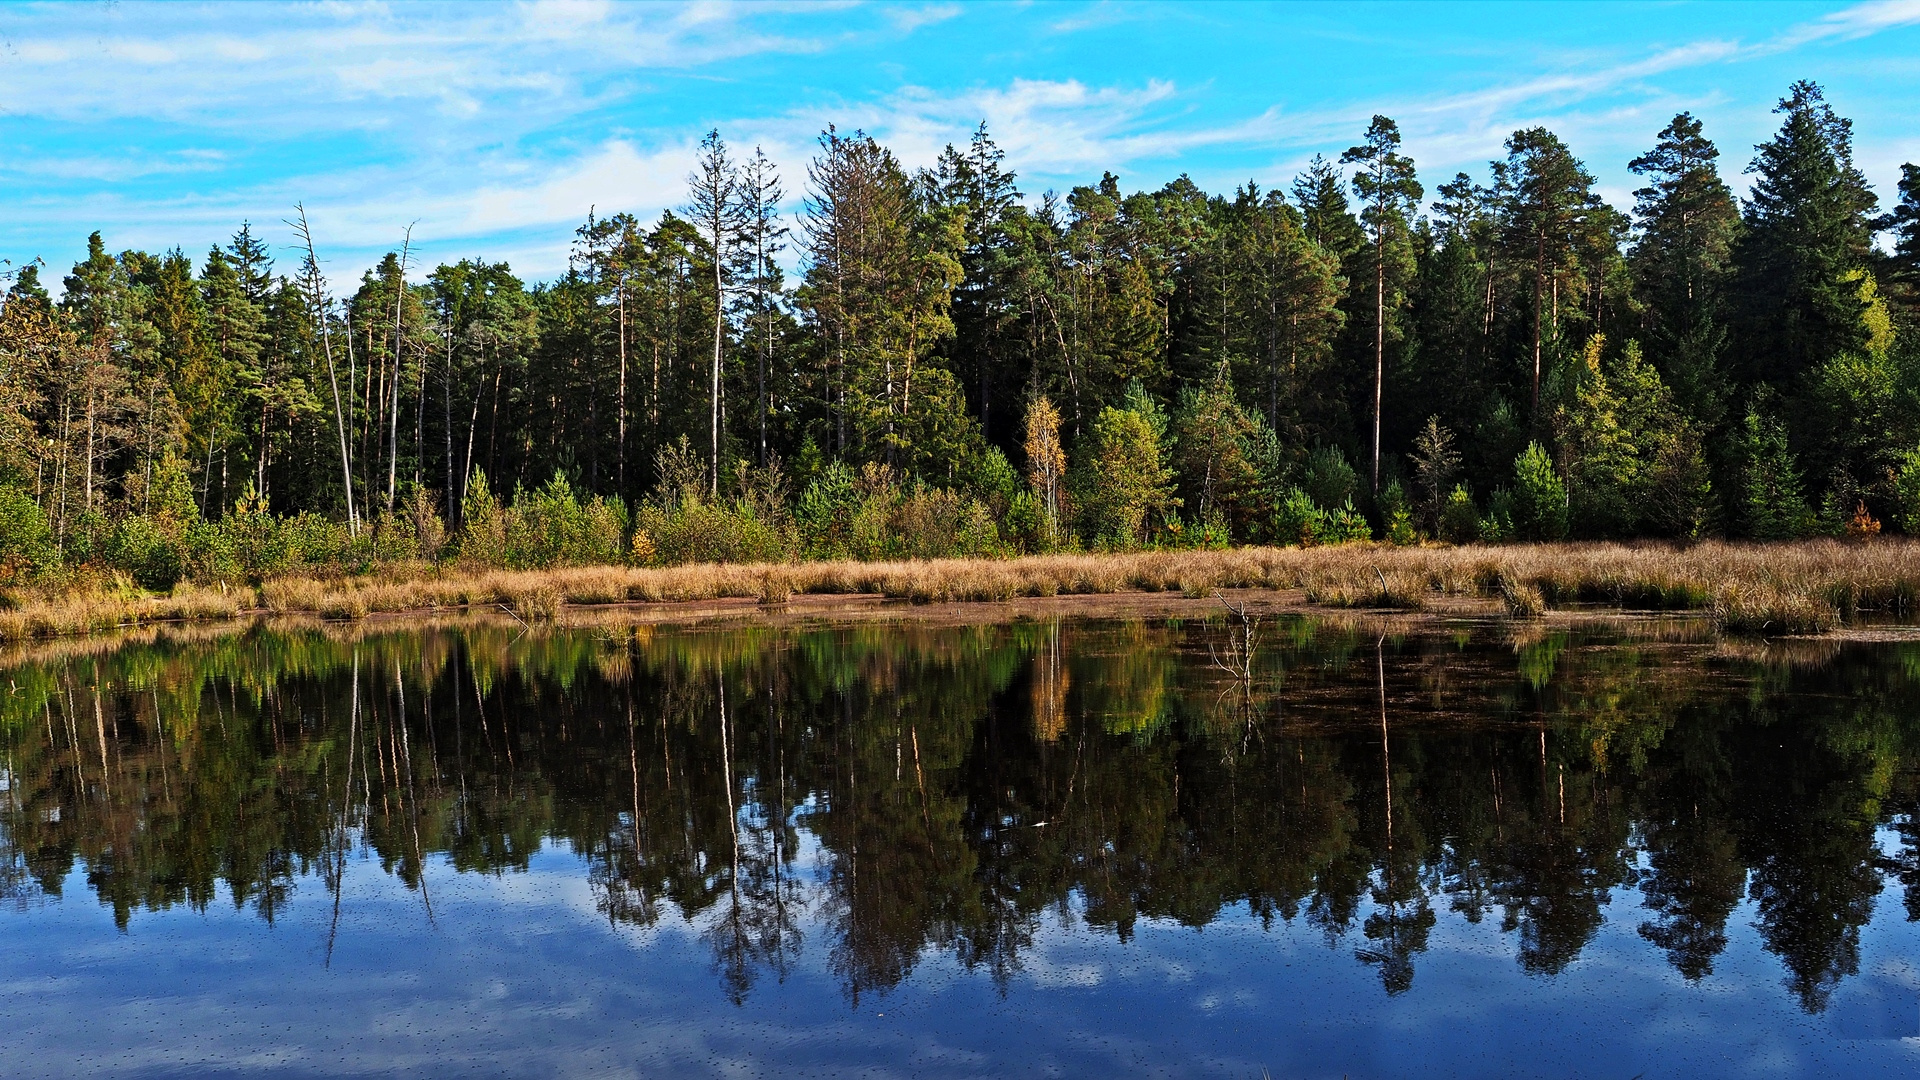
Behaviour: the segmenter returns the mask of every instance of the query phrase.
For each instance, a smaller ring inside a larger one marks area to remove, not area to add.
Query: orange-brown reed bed
[[[374,613],[486,608],[529,622],[553,618],[563,606],[746,598],[777,606],[794,594],[873,594],[917,602],[1000,601],[1021,597],[1175,591],[1199,598],[1227,588],[1293,590],[1307,604],[1339,607],[1417,609],[1446,597],[1498,602],[1512,616],[1529,616],[1572,604],[1709,613],[1725,630],[1770,634],[1819,633],[1866,613],[1911,616],[1920,592],[1920,541],[1884,539],[1865,544],[1827,540],[1772,544],[1705,542],[1696,544],[1600,543],[1401,548],[1367,543],[1304,549],[1251,547],[1220,551],[1169,551],[871,563],[705,564],[666,568],[584,567],[514,571],[402,565],[366,577],[275,579],[256,587],[183,586],[161,597],[125,588],[15,594],[0,612],[0,640],[73,634],[160,621],[223,619],[254,614],[300,614],[346,620]]]

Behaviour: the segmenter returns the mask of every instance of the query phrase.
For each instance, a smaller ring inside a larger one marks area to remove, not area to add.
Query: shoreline
[[[0,611],[0,642],[108,633],[138,626],[300,617],[335,622],[446,615],[474,618],[490,613],[527,625],[570,621],[592,612],[618,612],[622,621],[652,623],[711,617],[804,612],[850,618],[913,610],[930,619],[955,606],[992,611],[996,620],[1037,612],[1090,617],[1175,614],[1217,604],[1215,593],[1249,597],[1260,614],[1360,611],[1527,618],[1553,613],[1674,614],[1708,619],[1720,631],[1768,636],[1888,631],[1884,616],[1907,617],[1920,605],[1920,541],[1885,539],[1865,544],[1828,540],[1775,544],[1598,543],[1405,548],[1373,543],[1311,548],[1244,548],[878,563],[700,564],[665,568],[606,566],[503,571],[407,563],[350,578],[286,577],[251,585],[189,585],[162,596],[104,589],[13,593]]]

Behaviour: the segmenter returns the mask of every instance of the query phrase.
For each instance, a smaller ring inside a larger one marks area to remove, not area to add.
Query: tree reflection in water
[[[1920,832],[1915,819],[1920,653],[1902,645],[1739,646],[1672,633],[1673,623],[1514,635],[1497,624],[1395,635],[1379,627],[1291,619],[1260,627],[1232,615],[1210,623],[1027,622],[995,627],[746,628],[522,634],[472,626],[386,633],[283,630],[41,646],[6,658],[0,895],[20,906],[60,893],[76,867],[122,928],[140,911],[230,901],[270,921],[311,882],[338,911],[348,855],[366,851],[432,910],[424,868],[436,858],[464,873],[517,873],[543,844],[563,843],[583,859],[599,912],[611,922],[649,928],[670,914],[697,923],[725,992],[737,1003],[820,947],[850,998],[896,986],[935,951],[1008,985],[1045,918],[1056,917],[1128,938],[1141,918],[1201,927],[1240,906],[1265,923],[1302,921],[1376,969],[1387,994],[1408,990],[1442,908],[1507,936],[1523,970],[1550,977],[1582,956],[1620,893],[1638,899],[1638,935],[1690,981],[1710,976],[1743,903],[1802,1008],[1816,1013],[1859,964],[1860,935],[1884,886],[1902,891],[1905,918],[1920,917]]]

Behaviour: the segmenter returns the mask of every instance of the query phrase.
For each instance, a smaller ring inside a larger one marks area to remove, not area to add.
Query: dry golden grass
[[[1134,592],[1166,592],[1201,598],[1223,587],[1297,591],[1306,603],[1345,608],[1420,609],[1443,597],[1496,602],[1515,617],[1574,604],[1708,613],[1726,630],[1772,634],[1822,632],[1867,611],[1908,616],[1920,594],[1920,541],[1885,538],[1865,544],[1827,540],[1780,544],[1703,543],[1688,545],[1625,543],[1398,548],[1370,543],[1306,549],[1240,548],[1234,550],[1051,555],[1002,560],[970,559],[872,563],[706,564],[654,569],[609,566],[530,571],[444,571],[421,565],[338,579],[289,578],[266,582],[257,592],[184,586],[165,597],[147,596],[121,585],[54,594],[16,596],[0,616],[0,640],[67,635],[160,621],[217,619],[258,612],[352,619],[375,613],[494,609],[526,622],[554,619],[565,605],[678,602],[739,598],[776,608],[794,594],[864,594],[928,603]]]
[[[156,622],[201,621],[235,618],[254,606],[253,591],[181,585],[165,596],[149,595],[127,587],[98,587],[40,595],[15,596],[7,610],[0,610],[0,641],[82,634]]]

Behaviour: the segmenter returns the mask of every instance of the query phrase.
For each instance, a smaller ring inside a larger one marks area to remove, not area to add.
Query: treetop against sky
[[[490,6],[95,4],[0,6],[0,257],[63,269],[84,254],[86,232],[100,227],[110,247],[207,249],[248,218],[276,250],[294,241],[283,221],[303,201],[332,274],[353,273],[397,245],[410,222],[420,266],[473,254],[506,261],[536,280],[562,272],[574,227],[591,207],[650,216],[682,202],[698,138],[717,126],[735,146],[761,146],[786,176],[800,177],[822,128],[865,129],[917,167],[985,120],[1029,197],[1118,173],[1126,189],[1153,188],[1185,172],[1210,191],[1248,181],[1282,189],[1317,152],[1334,158],[1379,112],[1396,118],[1421,176],[1434,184],[1463,170],[1480,175],[1514,129],[1549,126],[1592,168],[1609,203],[1631,206],[1629,162],[1677,110],[1704,119],[1736,172],[1779,122],[1771,111],[1787,83],[1812,78],[1855,125],[1860,167],[1887,199],[1903,162],[1920,157],[1920,132],[1908,112],[1920,96],[1920,1],[1851,4],[956,4],[795,5],[536,3]]]

